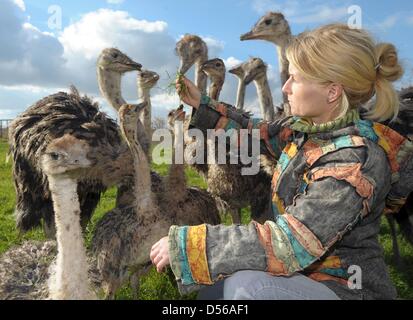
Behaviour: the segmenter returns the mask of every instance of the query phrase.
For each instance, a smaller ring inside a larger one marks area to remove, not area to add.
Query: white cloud
[[[386,31],[396,25],[400,18],[400,14],[397,13],[390,16],[386,17],[387,18],[383,21],[377,24],[376,27],[383,31]]]
[[[228,70],[240,64],[242,61],[236,58],[231,56],[231,57],[228,58],[223,60],[225,64],[227,70]]]
[[[171,81],[168,75],[173,78],[179,64],[178,58],[174,52],[176,39],[168,33],[168,24],[163,21],[149,21],[136,19],[126,12],[103,9],[85,14],[77,21],[71,23],[56,37],[40,30],[28,22],[27,17],[13,15],[14,2],[8,1],[0,3],[0,28],[11,30],[6,34],[0,34],[0,47],[8,49],[0,51],[0,93],[7,97],[0,102],[0,109],[13,110],[17,114],[42,97],[58,91],[67,91],[70,84],[75,85],[82,94],[86,93],[99,103],[103,111],[116,118],[116,113],[100,95],[96,77],[96,61],[101,50],[107,47],[117,47],[146,68],[157,72],[161,77],[158,85],[152,92],[153,115],[164,117],[169,109],[175,108],[180,102],[176,94],[169,95],[166,88]],[[123,78],[122,87],[124,98],[131,103],[137,102],[136,73],[129,73]],[[235,76],[228,74],[220,100],[235,104],[238,81]],[[210,58],[219,57],[225,45],[223,41],[210,36],[201,36],[208,45]],[[255,86],[251,85],[247,88],[246,106],[253,106],[253,111],[258,111]],[[228,68],[240,63],[239,59],[231,56],[225,59]],[[274,88],[276,77],[269,75],[271,88]],[[193,70],[187,76],[193,80]]]
[[[25,4],[23,0],[13,0],[14,3],[23,11],[27,10],[26,9]]]
[[[253,10],[259,14],[262,15],[269,11],[273,11],[282,12],[291,23],[304,24],[315,23],[320,24],[333,21],[338,21],[348,16],[348,7],[344,6],[340,7],[334,7],[327,5],[323,5],[321,1],[307,0],[303,0],[299,1],[295,0],[291,0],[282,2],[271,0],[254,0],[252,4]]]

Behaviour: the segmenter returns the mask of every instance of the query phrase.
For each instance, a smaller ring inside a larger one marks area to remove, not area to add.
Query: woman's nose
[[[291,93],[290,86],[290,77],[285,83],[282,88],[282,92],[285,94],[287,94],[287,95]]]

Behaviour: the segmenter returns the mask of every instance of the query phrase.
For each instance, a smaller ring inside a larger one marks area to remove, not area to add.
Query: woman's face
[[[289,96],[288,97],[292,115],[300,117],[308,117],[312,119],[314,123],[323,123],[332,120],[331,118],[332,108],[329,102],[329,87],[327,86],[321,85],[304,78],[292,64],[290,64],[289,69],[290,77],[284,85],[282,91]]]

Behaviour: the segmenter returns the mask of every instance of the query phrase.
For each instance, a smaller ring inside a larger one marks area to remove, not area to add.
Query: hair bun
[[[377,70],[378,74],[385,79],[389,81],[395,81],[401,78],[403,74],[403,70],[402,66],[398,63],[398,55],[395,46],[389,43],[380,43],[376,45],[376,57],[378,62],[379,62]]]

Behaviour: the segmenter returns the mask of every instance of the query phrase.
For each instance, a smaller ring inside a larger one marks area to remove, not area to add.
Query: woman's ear
[[[330,104],[335,102],[342,96],[343,90],[343,88],[341,84],[333,83],[328,86],[327,100],[327,104],[328,102]]]

